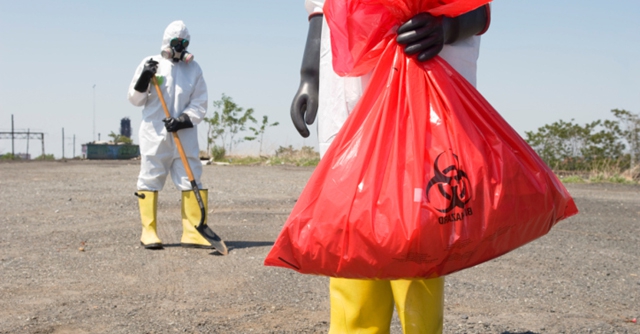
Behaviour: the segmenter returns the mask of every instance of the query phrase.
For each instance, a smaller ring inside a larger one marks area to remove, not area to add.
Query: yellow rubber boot
[[[205,248],[210,249],[215,248],[196,230],[195,226],[199,225],[201,218],[201,210],[194,192],[190,190],[190,191],[182,191],[182,216],[183,232],[181,240],[181,246],[193,248]],[[205,209],[205,217],[204,224],[207,225],[208,195],[208,191],[204,188],[200,193]]]
[[[161,240],[157,237],[157,205],[158,191],[138,191],[136,194],[139,200],[139,206],[142,225],[141,244],[147,249],[161,249],[163,248]]]
[[[388,334],[390,330],[390,325],[393,312],[393,298],[390,284],[388,280],[369,280],[334,278],[330,278],[330,291],[331,317],[329,334]]]
[[[397,311],[403,330],[403,334],[441,334],[443,330],[444,285],[444,277],[438,277],[440,278],[425,279],[395,280],[391,281],[391,287],[396,306]]]

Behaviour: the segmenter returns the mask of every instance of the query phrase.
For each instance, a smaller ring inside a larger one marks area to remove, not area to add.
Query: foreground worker
[[[163,249],[162,241],[157,237],[157,210],[158,192],[162,190],[169,173],[176,187],[182,191],[182,215],[183,231],[181,242],[182,247],[214,248],[194,227],[200,223],[201,211],[194,193],[171,132],[179,131],[179,137],[193,173],[206,209],[208,194],[201,184],[202,165],[199,159],[199,150],[196,125],[202,121],[206,113],[208,100],[206,84],[200,67],[187,50],[191,40],[189,32],[182,21],[171,22],[164,32],[161,48],[161,54],[145,58],[137,68],[128,92],[128,99],[134,106],[144,106],[142,113],[142,121],[139,131],[139,136],[141,159],[141,168],[137,183],[140,212],[142,224],[141,244],[147,249]],[[158,95],[152,84],[155,76],[171,116],[166,117]]]
[[[388,333],[395,304],[404,333],[443,333],[444,277],[429,279],[376,280],[330,278],[330,289],[331,311],[330,333]],[[317,114],[319,146],[321,156],[325,153],[359,99],[370,78],[370,73],[358,78],[340,77],[333,71],[330,35],[328,26],[322,15],[324,0],[306,0],[305,5],[310,15],[308,35],[301,68],[301,84],[292,102],[291,115],[295,127],[304,138],[309,136],[307,125],[314,123]],[[397,42],[404,45],[406,55],[415,56],[418,61],[426,61],[438,55],[442,57],[474,86],[476,82],[476,65],[479,53],[480,35],[488,29],[490,18],[490,9],[488,5],[455,18],[434,17],[426,13],[416,15],[398,29]]]

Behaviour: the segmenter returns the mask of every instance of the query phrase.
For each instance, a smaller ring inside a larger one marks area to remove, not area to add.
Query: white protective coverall
[[[201,68],[195,60],[188,63],[182,61],[176,62],[163,58],[160,54],[144,58],[137,68],[128,90],[128,99],[134,106],[144,106],[141,124],[139,130],[139,137],[141,157],[141,168],[137,184],[138,190],[158,191],[163,189],[168,172],[177,188],[184,191],[192,189],[172,135],[166,130],[163,120],[166,116],[152,82],[147,93],[137,92],[134,87],[147,61],[151,58],[159,62],[156,75],[168,109],[172,117],[177,117],[183,113],[187,114],[194,127],[178,130],[179,137],[196,181],[201,190],[200,178],[202,173],[202,165],[199,159],[199,148],[197,134],[197,126],[203,119],[206,113],[208,101],[207,89]],[[183,21],[173,21],[166,29],[163,36],[161,50],[168,48],[172,38],[181,38],[191,41],[190,35]]]
[[[444,277],[429,279],[380,280],[330,278],[331,321],[329,334],[346,333],[388,333],[394,304],[398,312],[404,333],[413,333],[430,334],[442,333],[444,298]],[[324,154],[360,98],[369,81],[371,73],[358,77],[340,77],[333,71],[330,32],[326,20],[323,20],[321,40],[319,86],[319,102],[317,115],[320,156]],[[474,86],[476,85],[476,73],[480,42],[480,36],[473,36],[445,46],[438,55],[444,59]],[[305,0],[305,6],[309,14],[321,13],[325,0]]]
[[[333,70],[329,27],[324,19],[321,40],[319,103],[317,115],[318,127],[319,148],[321,156],[325,153],[349,114],[355,106],[368,82],[370,74],[360,77],[340,77]],[[480,36],[474,36],[445,46],[438,55],[444,59],[475,87],[476,81],[477,60],[479,55]],[[325,0],[305,0],[305,6],[309,14],[321,13]]]

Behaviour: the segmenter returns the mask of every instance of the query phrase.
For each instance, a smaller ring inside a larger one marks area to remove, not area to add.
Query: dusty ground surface
[[[0,163],[0,333],[325,333],[329,328],[328,278],[303,275],[288,270],[262,266],[263,260],[311,173],[312,168],[205,166],[203,181],[210,189],[210,224],[226,241],[231,250],[228,256],[220,256],[211,251],[180,248],[179,243],[181,233],[179,193],[169,182],[159,197],[159,234],[166,246],[165,250],[151,251],[139,247],[139,218],[137,200],[133,195],[139,166],[137,161],[71,161],[67,162],[44,162]],[[568,186],[582,213],[560,223],[547,235],[500,258],[448,276],[446,280],[445,333],[640,333],[640,326],[630,321],[640,315],[640,186],[596,184]],[[398,322],[394,320],[392,333],[400,333]]]

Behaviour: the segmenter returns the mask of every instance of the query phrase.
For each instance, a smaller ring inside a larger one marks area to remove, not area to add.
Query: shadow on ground
[[[225,241],[225,243],[230,251],[234,249],[252,248],[254,247],[273,246],[274,242],[272,241]]]

